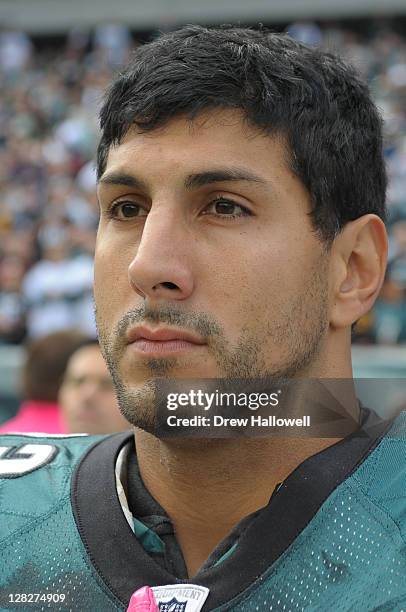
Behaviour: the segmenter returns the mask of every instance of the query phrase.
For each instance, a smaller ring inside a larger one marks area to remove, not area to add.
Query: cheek
[[[265,310],[272,310],[274,304],[279,302],[288,285],[296,286],[294,279],[289,279],[291,264],[282,248],[267,244],[256,243],[255,247],[243,245],[230,257],[226,254],[219,265],[213,269],[213,282],[214,292],[221,296],[219,307],[222,312],[231,313],[254,321],[257,317],[262,318]]]
[[[103,247],[103,250],[99,247],[96,251],[95,255],[94,274],[94,296],[97,312],[98,323],[100,319],[110,322],[115,313],[119,315],[128,302],[131,304],[131,299],[132,291],[128,279],[128,258],[125,253],[116,248],[114,250]]]
[[[65,414],[69,414],[72,412],[72,408],[74,408],[76,403],[76,395],[74,391],[66,389],[60,395],[60,405],[63,407],[62,410]]]
[[[292,309],[297,307],[298,296],[302,301],[306,294],[313,256],[298,244],[292,244],[286,239],[273,238],[268,229],[268,236],[257,235],[254,249],[252,241],[249,245],[239,245],[230,259],[226,254],[216,271],[216,275],[213,280],[215,291],[219,297],[217,304],[218,309],[213,313],[223,325],[227,336],[236,344],[242,334],[261,339],[261,344],[266,344],[266,336],[270,342],[277,329],[285,328],[290,318]]]

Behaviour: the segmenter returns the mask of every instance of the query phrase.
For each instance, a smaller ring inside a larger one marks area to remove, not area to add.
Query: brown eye
[[[133,202],[127,201],[118,202],[112,207],[111,212],[112,217],[120,220],[136,218],[141,217],[145,217],[148,213],[141,206]]]
[[[217,202],[216,202],[214,206],[215,206],[215,211],[219,214],[225,214],[227,215],[235,213],[237,211],[234,209],[239,208],[234,204],[225,200],[221,200]]]
[[[205,214],[212,214],[216,215],[220,217],[224,217],[235,218],[245,216],[251,214],[249,210],[242,206],[232,201],[225,198],[218,198],[209,205],[205,210]]]

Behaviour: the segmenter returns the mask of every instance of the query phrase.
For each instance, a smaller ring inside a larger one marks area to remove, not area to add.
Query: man
[[[120,413],[114,391],[112,380],[100,351],[99,344],[94,340],[90,340],[77,349],[69,359],[61,387],[59,391],[59,399],[62,419],[65,425],[65,431],[72,433],[81,433],[98,434],[120,432],[129,428],[129,424]]]
[[[2,500],[8,500],[19,483],[60,469],[59,497],[30,511],[12,506],[17,523],[10,527],[7,543],[14,562],[2,575],[6,593],[45,587],[81,610],[124,610],[135,590],[151,586],[160,610],[397,610],[406,604],[405,511],[404,418],[390,425],[377,422],[368,435],[355,431],[346,438],[244,437],[190,439],[158,437],[159,413],[153,401],[158,380],[211,379],[233,380],[351,378],[351,326],[371,308],[381,286],[386,264],[385,185],[380,119],[366,88],[351,70],[334,57],[306,47],[280,35],[230,28],[206,29],[190,25],[141,48],[130,65],[112,85],[101,112],[102,134],[98,152],[98,189],[101,212],[95,263],[95,296],[100,343],[116,386],[121,410],[135,429],[135,436],[122,434],[101,440],[38,441],[42,448],[20,448],[28,439],[13,440],[22,467],[21,453],[31,451],[30,474],[4,482]],[[372,417],[356,403],[355,421],[363,423]],[[28,554],[22,532],[32,534]],[[71,490],[65,484],[73,471]],[[52,546],[41,541],[45,532]]]

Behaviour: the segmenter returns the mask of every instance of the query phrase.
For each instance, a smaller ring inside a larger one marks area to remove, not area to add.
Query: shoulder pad
[[[403,411],[393,422],[390,428],[377,446],[355,473],[354,477],[370,500],[390,515],[400,529],[402,535],[406,540],[406,411]]]
[[[91,447],[106,436],[75,435],[71,436],[36,434],[8,434],[0,436],[0,518],[0,540],[24,524],[50,511],[69,495],[72,472],[90,447]]]

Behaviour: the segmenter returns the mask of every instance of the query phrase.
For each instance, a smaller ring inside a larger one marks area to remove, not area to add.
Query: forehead
[[[242,112],[235,110],[216,110],[205,112],[192,120],[182,116],[176,117],[163,126],[147,132],[143,132],[133,127],[125,135],[119,144],[111,146],[108,153],[105,171],[102,177],[109,172],[121,171],[127,168],[141,167],[147,170],[149,163],[163,167],[168,163],[172,172],[181,173],[196,170],[196,165],[228,164],[232,166],[245,167],[264,171],[271,166],[289,171],[289,155],[285,139],[280,135],[270,135],[262,133],[259,129],[250,125],[246,120]]]
[[[88,345],[90,346],[85,346],[77,350],[71,357],[68,363],[67,371],[72,371],[70,372],[85,369],[99,369],[102,367],[107,369],[99,347],[96,345]]]

